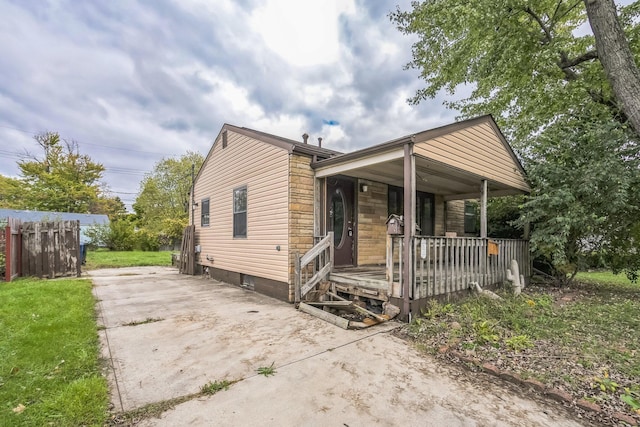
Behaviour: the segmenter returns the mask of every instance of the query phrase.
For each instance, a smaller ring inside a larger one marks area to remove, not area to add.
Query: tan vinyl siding
[[[224,148],[220,137],[209,154],[195,184],[194,194],[196,201],[209,197],[210,201],[210,227],[200,227],[200,205],[196,210],[196,243],[201,245],[199,263],[221,269],[284,282],[288,282],[288,160],[289,156],[286,150],[228,130],[228,146]],[[233,190],[243,186],[247,187],[247,238],[233,238]]]
[[[510,153],[489,123],[482,123],[474,126],[421,142],[416,143],[414,147],[414,153],[476,174],[490,180],[508,185],[526,191],[530,190],[522,174]]]
[[[357,226],[357,261],[358,265],[384,265],[386,261],[386,220],[388,216],[388,187],[386,184],[365,180],[360,180],[356,186],[356,191],[358,191]],[[367,192],[359,192],[360,187],[363,183],[367,185]]]
[[[302,255],[312,248],[314,243],[314,173],[310,166],[311,161],[310,157],[291,154],[289,162],[289,272],[289,301],[294,301],[294,260],[296,253]]]

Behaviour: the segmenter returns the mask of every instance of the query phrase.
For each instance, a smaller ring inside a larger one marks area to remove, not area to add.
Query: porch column
[[[324,196],[325,188],[325,178],[314,178],[314,237],[319,237],[323,236],[326,232],[325,227],[326,223],[324,213],[326,211],[325,204],[325,194]],[[314,244],[316,243],[314,240]]]
[[[402,314],[408,322],[410,311],[410,294],[414,278],[413,259],[413,244],[412,239],[415,233],[416,190],[415,167],[415,158],[413,155],[413,143],[406,143],[404,146],[404,235],[403,244],[404,248],[403,255],[403,270],[402,274],[403,280],[403,289],[402,287],[403,301]]]
[[[488,187],[487,180],[482,180],[481,185],[480,222],[480,238],[487,238],[487,199]]]

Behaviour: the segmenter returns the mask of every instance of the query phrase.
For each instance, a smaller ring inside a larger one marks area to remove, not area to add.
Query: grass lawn
[[[589,272],[581,272],[576,275],[575,280],[577,281],[590,283],[601,284],[608,286],[613,285],[631,286],[633,285],[624,273],[614,274],[610,271],[593,271]]]
[[[171,266],[171,251],[150,252],[144,251],[119,251],[97,250],[87,252],[87,256],[86,265],[82,268],[87,269],[111,268],[139,266]]]
[[[102,426],[107,416],[108,392],[106,379],[102,376],[98,357],[99,347],[91,282],[87,280],[71,279],[50,280],[21,279],[0,285],[0,426],[76,426],[83,425]]]
[[[544,286],[532,286],[525,288],[522,295],[515,297],[506,291],[496,291],[504,298],[498,301],[474,296],[458,303],[446,304],[433,303],[407,327],[407,332],[424,351],[436,354],[439,348],[446,346],[485,362],[492,363],[500,369],[520,374],[523,378],[535,378],[550,386],[570,392],[575,398],[582,398],[600,404],[608,414],[618,411],[635,416],[640,415],[640,311],[640,285],[631,284],[624,275],[616,277],[610,273],[586,273],[579,276],[580,283],[562,289]]]

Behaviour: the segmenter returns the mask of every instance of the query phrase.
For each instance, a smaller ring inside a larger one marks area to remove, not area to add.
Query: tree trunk
[[[615,5],[613,0],[584,0],[588,17],[595,39],[598,56],[604,68],[607,78],[611,85],[619,107],[628,118],[630,123],[636,134],[640,135],[640,73],[636,65],[621,24],[618,19]]]

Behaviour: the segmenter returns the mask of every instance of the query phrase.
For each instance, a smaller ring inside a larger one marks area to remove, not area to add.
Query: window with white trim
[[[202,227],[209,226],[210,222],[210,203],[209,198],[206,198],[201,200],[201,225]]]
[[[247,238],[247,186],[241,187],[233,190],[233,238]]]

